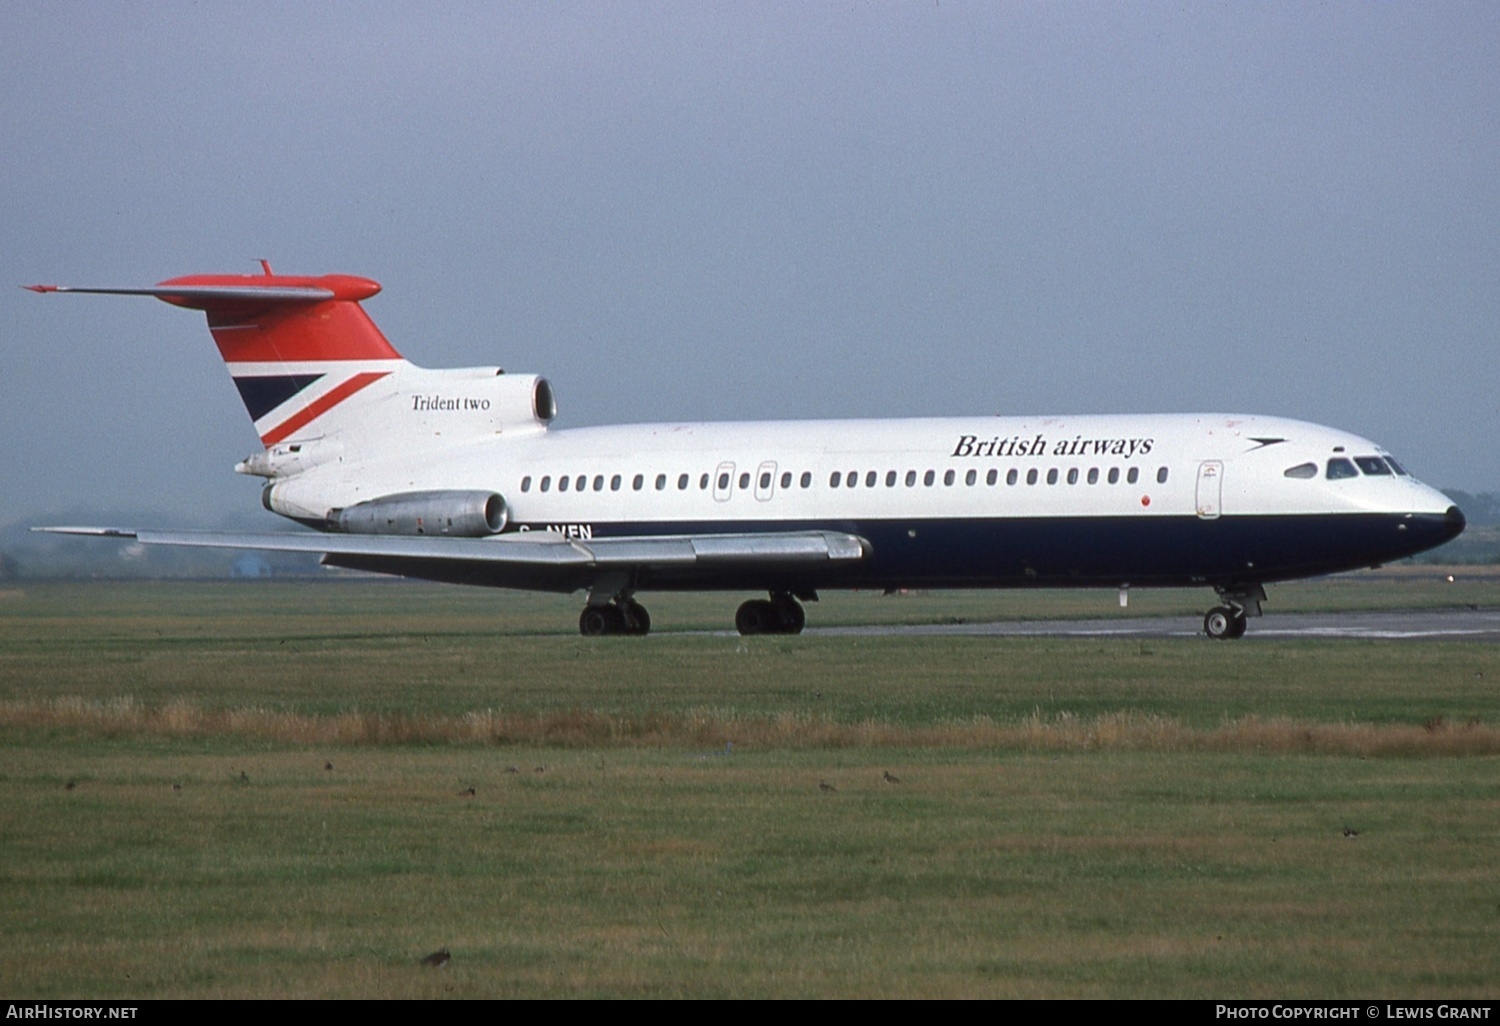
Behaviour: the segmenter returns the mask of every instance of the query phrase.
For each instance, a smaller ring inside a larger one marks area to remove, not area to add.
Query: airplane
[[[137,289],[26,285],[35,292],[145,295],[204,314],[263,447],[234,468],[263,479],[263,507],[314,531],[245,533],[81,527],[39,528],[56,533],[129,538],[145,544],[320,553],[326,565],[436,581],[588,595],[578,623],[582,635],[647,635],[652,625],[638,592],[739,590],[765,593],[738,606],[734,626],[744,635],[801,633],[819,589],[1116,588],[1123,606],[1131,588],[1205,586],[1220,597],[1202,621],[1208,638],[1235,639],[1262,610],[1266,584],[1385,564],[1443,544],[1465,529],[1465,516],[1444,494],[1421,483],[1378,444],[1334,428],[1278,417],[1234,415],[1010,416],[718,423],[664,423],[557,429],[555,391],[544,376],[507,374],[499,368],[425,369],[405,361],[360,306],[382,287],[362,276],[279,276],[262,260],[260,275],[192,275]]]

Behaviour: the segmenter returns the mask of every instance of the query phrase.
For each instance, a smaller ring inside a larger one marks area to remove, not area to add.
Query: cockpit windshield
[[[1355,463],[1364,474],[1372,476],[1390,476],[1392,472],[1384,459],[1378,456],[1355,457]]]
[[[1328,460],[1326,466],[1326,475],[1329,480],[1337,480],[1358,477],[1359,473],[1352,462],[1348,458],[1336,457]]]

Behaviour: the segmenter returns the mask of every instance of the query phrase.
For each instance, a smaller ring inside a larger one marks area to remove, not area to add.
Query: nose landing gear
[[[1243,612],[1238,612],[1228,607],[1218,606],[1209,610],[1204,619],[1204,630],[1208,637],[1217,640],[1236,639],[1243,636],[1247,628],[1246,617]]]
[[[1248,616],[1261,616],[1261,603],[1267,598],[1263,586],[1257,584],[1232,588],[1218,587],[1216,591],[1224,604],[1210,609],[1204,617],[1203,626],[1206,635],[1213,640],[1231,640],[1243,637],[1246,632]]]

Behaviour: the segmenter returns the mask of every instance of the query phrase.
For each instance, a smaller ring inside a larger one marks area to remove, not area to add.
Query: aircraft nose
[[[1444,513],[1421,513],[1405,515],[1400,530],[1404,536],[1408,554],[1413,554],[1435,548],[1455,538],[1465,529],[1467,522],[1465,515],[1456,505],[1450,505]]]
[[[1450,540],[1464,531],[1467,523],[1465,515],[1456,505],[1451,505],[1446,512],[1445,517],[1447,528],[1450,532],[1445,540]]]

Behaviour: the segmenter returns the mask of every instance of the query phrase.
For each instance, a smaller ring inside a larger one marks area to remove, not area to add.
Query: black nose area
[[[1447,535],[1449,539],[1456,537],[1466,528],[1467,521],[1465,515],[1457,506],[1453,504],[1446,512],[1446,524],[1451,533]]]

